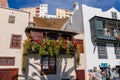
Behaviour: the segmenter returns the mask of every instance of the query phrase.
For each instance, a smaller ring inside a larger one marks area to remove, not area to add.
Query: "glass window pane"
[[[21,40],[22,36],[21,35],[17,35],[13,34],[11,38],[10,48],[21,48]]]
[[[104,43],[97,43],[98,53],[98,58],[101,59],[107,59],[107,55],[106,44]]]

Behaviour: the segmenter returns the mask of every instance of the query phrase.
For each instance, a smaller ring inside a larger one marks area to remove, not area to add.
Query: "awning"
[[[100,67],[109,67],[108,63],[102,63],[101,62]]]

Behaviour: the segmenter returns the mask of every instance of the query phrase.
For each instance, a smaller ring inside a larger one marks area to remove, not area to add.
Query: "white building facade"
[[[22,80],[20,79],[24,80],[24,75],[22,73],[22,64],[21,60],[22,62],[23,45],[22,47],[23,42],[26,38],[25,32],[24,31],[27,26],[28,26],[29,20],[29,13],[27,12],[19,11],[11,9],[5,8],[0,8],[0,24],[1,28],[0,33],[1,38],[0,45],[1,45],[0,48],[0,54],[1,52],[0,57],[0,79],[3,80],[9,80],[13,79],[13,77],[17,80]]]
[[[29,8],[20,8],[21,11],[25,11],[30,13],[30,22],[33,22],[33,17],[39,17],[39,11],[40,13],[39,8],[40,7],[31,7]]]
[[[40,4],[40,6],[36,7],[22,8],[20,8],[21,11],[25,11],[30,13],[30,21],[33,22],[33,17],[37,17],[48,18],[56,18],[56,15],[49,15],[48,12],[48,4]]]
[[[88,70],[90,69],[97,68],[99,71],[101,67],[108,67],[112,68],[118,66],[120,66],[120,59],[119,55],[120,53],[119,48],[120,50],[119,46],[115,44],[119,44],[119,39],[116,39],[116,36],[114,31],[118,31],[117,34],[117,36],[119,36],[119,32],[120,16],[120,12],[118,11],[114,8],[112,8],[106,11],[102,11],[102,9],[92,7],[84,5],[81,5],[79,9],[76,11],[75,12],[72,17],[68,20],[62,28],[63,30],[67,30],[74,31],[81,33],[80,35],[76,36],[76,38],[83,38],[84,48],[84,57],[82,56],[80,57],[81,63],[81,65],[76,69],[82,69],[83,67],[80,66],[84,63],[85,63],[85,67],[84,69],[86,74],[85,73],[86,79],[84,80],[88,80]],[[108,27],[111,29],[110,34],[108,33],[106,34],[107,30],[106,32],[105,28]],[[85,59],[82,59],[83,58]]]
[[[51,43],[51,40],[50,40],[51,38],[53,42],[54,41],[58,41],[60,37],[61,34],[61,37],[63,41],[64,39],[64,43],[62,40],[63,48],[64,47],[70,44],[68,43],[65,43],[67,39],[65,38],[66,36],[70,38],[69,43],[72,40],[72,36],[78,34],[74,32],[73,32],[58,30],[47,28],[30,27],[27,27],[26,30],[25,30],[28,35],[29,40],[30,39],[29,34],[33,37],[32,42],[33,44],[33,41],[37,41],[37,40],[39,41],[43,39],[44,39],[44,41],[40,42],[43,43],[44,47],[46,46],[45,52],[41,53],[44,54],[40,56],[39,53],[41,52],[35,51],[33,53],[31,48],[27,49],[27,50],[31,50],[31,51],[27,51],[27,55],[26,53],[23,54],[26,54],[26,59],[25,57],[26,61],[25,59],[26,63],[24,64],[27,65],[23,68],[25,68],[25,73],[27,73],[26,78],[26,80],[30,79],[31,80],[76,80],[76,71],[75,73],[76,65],[76,57],[75,59],[76,52],[72,51],[70,53],[66,54],[66,48],[64,48],[64,52],[63,49],[60,49],[60,53],[59,51],[57,56],[56,53],[53,51],[57,51],[58,47],[57,49],[53,48],[52,44],[55,48],[57,46],[59,45],[59,41],[58,44],[53,44]],[[51,45],[52,47],[52,52],[53,56],[50,56],[50,53],[48,51],[50,50]],[[55,34],[60,35],[55,37],[57,37],[57,40],[54,37],[54,35],[57,35]],[[50,42],[50,44],[47,48],[47,43],[49,43]],[[37,32],[37,36],[35,35]],[[45,36],[47,36],[47,38],[44,37]],[[71,49],[73,50],[73,46]],[[51,33],[52,35],[52,36],[50,35]],[[37,37],[41,37],[41,38],[39,38]],[[42,32],[43,34],[40,33]],[[40,34],[41,36],[38,35]],[[42,39],[42,35],[43,37]],[[42,44],[38,44],[40,45]],[[49,50],[48,49],[48,48],[50,49]],[[35,48],[34,50],[36,50]],[[26,52],[25,50],[24,52]],[[67,36],[68,35],[70,36]],[[36,37],[38,38],[35,38]],[[54,38],[54,40],[53,39]]]
[[[40,13],[39,11],[40,17],[47,17],[48,15],[48,4],[40,4],[39,9],[40,7]]]
[[[59,18],[68,18],[72,16],[73,12],[70,10],[57,8],[56,11],[56,17]]]

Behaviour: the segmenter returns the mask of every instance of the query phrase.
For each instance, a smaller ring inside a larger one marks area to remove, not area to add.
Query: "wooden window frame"
[[[14,34],[11,35],[11,42],[10,42],[10,48],[20,49],[21,48],[21,42],[22,42],[22,35]],[[16,39],[14,40],[15,37],[17,37],[18,38],[19,37],[19,39],[17,40]],[[16,46],[13,46],[13,44],[16,44]],[[17,41],[19,41],[17,42]],[[18,43],[18,42],[20,42]],[[19,46],[18,46],[19,45]]]
[[[41,61],[41,75],[47,75],[52,74],[56,74],[56,58],[55,56],[51,57],[47,56],[42,56]],[[48,69],[46,68],[47,69],[43,69],[43,58],[46,58],[44,57],[48,58]],[[53,68],[51,65],[50,67],[50,62],[51,58],[54,58],[55,60],[54,59],[54,63]]]
[[[32,39],[35,41],[42,42],[43,40],[43,32],[41,32],[31,31],[30,34],[32,35]]]
[[[101,59],[108,59],[107,51],[106,47],[106,43],[97,43],[98,54],[98,58]],[[105,57],[100,57],[103,56]]]
[[[0,59],[3,59],[3,61],[6,61],[6,64],[4,64],[0,63],[0,66],[14,66],[15,64],[15,57],[0,57]],[[13,59],[13,63],[12,64],[8,64],[8,61],[4,60],[7,59]],[[0,60],[0,62],[1,62],[1,61]]]
[[[50,40],[57,40],[58,38],[58,34],[52,33],[47,33],[47,38]]]
[[[120,44],[114,44],[115,51],[116,59],[120,59]]]
[[[113,19],[117,19],[117,13],[115,12],[111,12],[111,14]]]
[[[9,15],[8,23],[10,23],[14,24],[15,22],[15,16],[11,15]]]

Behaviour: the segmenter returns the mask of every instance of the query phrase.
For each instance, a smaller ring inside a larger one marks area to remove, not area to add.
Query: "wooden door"
[[[85,71],[83,70],[76,70],[76,80],[85,80]]]
[[[16,68],[14,69],[0,69],[0,80],[18,80],[18,69]]]

